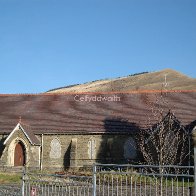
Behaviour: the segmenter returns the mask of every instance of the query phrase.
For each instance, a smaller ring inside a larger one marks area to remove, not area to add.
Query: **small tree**
[[[146,102],[151,109],[152,113],[148,118],[148,122],[151,126],[150,128],[140,130],[137,139],[137,143],[144,160],[144,162],[150,165],[158,165],[162,166],[167,165],[183,165],[187,159],[189,155],[189,134],[185,127],[181,125],[180,121],[176,118],[165,98],[162,93],[156,98],[155,102],[149,101],[148,102],[148,98],[145,98]],[[158,122],[156,124],[152,126],[154,122]],[[163,172],[160,168],[158,172]]]
[[[149,164],[160,165],[182,165],[185,160],[187,156],[187,150],[188,134],[184,127],[180,125],[180,123],[173,114],[174,113],[169,112],[168,113],[163,119],[163,120],[151,128],[146,130],[141,130],[139,137],[138,143],[143,156],[145,161]]]

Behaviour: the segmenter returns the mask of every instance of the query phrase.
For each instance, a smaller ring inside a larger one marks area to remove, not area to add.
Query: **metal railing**
[[[118,196],[162,196],[185,196],[193,195],[194,173],[194,166],[174,166],[170,165],[166,166],[139,165],[129,165],[99,164],[95,164],[93,171],[93,196],[109,196],[113,195]]]
[[[21,196],[21,186],[17,184],[13,185],[12,183],[11,185],[5,184],[0,184],[0,196]]]
[[[92,194],[92,177],[86,176],[61,175],[38,174],[28,173],[24,173],[23,177],[22,188],[22,196],[62,196],[66,195],[67,196],[91,196]]]
[[[24,172],[23,178],[22,189],[22,195],[25,196],[74,196],[141,196],[187,196],[194,195],[193,191],[194,177],[194,166],[174,166],[170,165],[164,166],[142,165],[126,165],[104,164],[93,164],[93,172],[91,176],[62,175],[36,174]]]

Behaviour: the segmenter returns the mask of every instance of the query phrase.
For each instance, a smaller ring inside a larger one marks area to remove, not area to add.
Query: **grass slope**
[[[161,71],[148,73],[137,74],[119,78],[113,79],[99,80],[83,84],[79,84],[62,88],[58,88],[47,92],[50,93],[56,93],[77,92],[107,92],[116,91],[123,92],[139,90],[159,90],[163,89],[170,90],[196,90],[196,80],[195,78],[191,78],[176,71],[170,69],[166,69]]]

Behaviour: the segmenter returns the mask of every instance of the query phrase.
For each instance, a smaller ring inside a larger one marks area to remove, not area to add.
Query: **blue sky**
[[[171,68],[181,72],[191,77],[195,77],[196,73],[196,0],[68,0],[0,0],[0,93],[40,93],[56,87],[85,82],[93,80],[123,76],[145,71],[157,71],[167,68]]]

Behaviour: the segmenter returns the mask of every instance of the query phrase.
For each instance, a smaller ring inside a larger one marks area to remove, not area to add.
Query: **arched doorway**
[[[14,156],[14,166],[24,166],[25,164],[25,148],[22,142],[18,142],[15,147]]]

